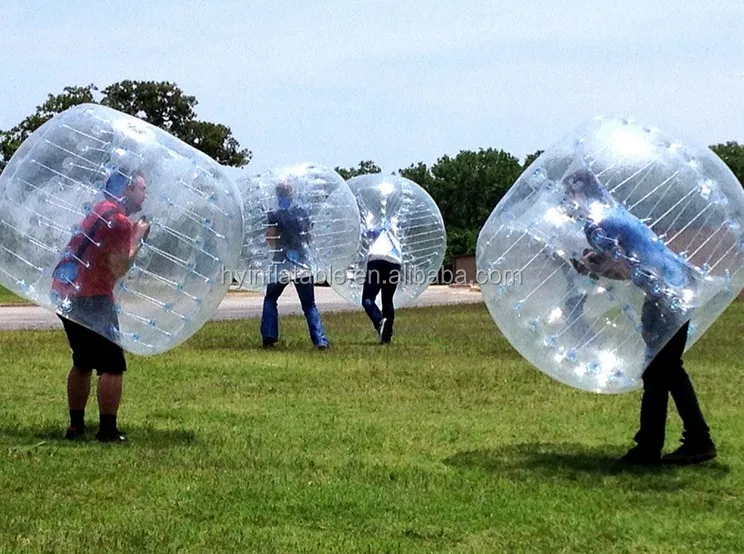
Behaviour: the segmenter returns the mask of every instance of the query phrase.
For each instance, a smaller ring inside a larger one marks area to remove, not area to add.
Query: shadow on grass
[[[20,444],[10,447],[21,449],[39,447],[44,445],[65,446],[73,446],[86,443],[97,444],[95,438],[96,428],[90,428],[85,438],[74,440],[65,440],[64,435],[64,426],[8,426],[0,427],[0,436]],[[195,432],[185,429],[157,429],[147,425],[140,426],[128,425],[123,431],[127,434],[128,440],[127,445],[140,446],[156,449],[166,449],[179,446],[186,446],[195,444],[198,440]]]
[[[730,471],[728,466],[717,461],[686,468],[668,465],[652,466],[629,466],[618,461],[625,451],[609,448],[589,448],[584,445],[569,443],[524,443],[509,445],[499,448],[460,452],[444,460],[445,464],[456,468],[479,469],[496,473],[507,478],[515,480],[535,478],[553,482],[557,480],[590,482],[602,486],[608,476],[628,476],[627,485],[632,487],[634,481],[646,476],[651,478],[643,480],[645,488],[656,490],[675,490],[683,488],[688,484],[682,476],[693,475],[717,478],[724,478]]]

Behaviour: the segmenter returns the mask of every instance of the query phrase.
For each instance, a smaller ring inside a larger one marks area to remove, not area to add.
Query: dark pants
[[[401,265],[382,260],[368,261],[366,276],[362,294],[362,305],[375,328],[379,330],[383,318],[387,320],[391,330],[395,315],[393,298],[399,282]],[[382,312],[377,306],[376,298],[381,291]]]
[[[126,370],[126,363],[122,347],[114,341],[119,341],[119,323],[113,298],[103,295],[97,296],[71,298],[68,308],[58,315],[63,324],[72,353],[73,365],[81,372],[88,373],[95,369],[99,375],[104,373],[121,374]]]
[[[684,426],[684,440],[689,443],[707,445],[711,441],[707,424],[699,406],[693,386],[683,366],[682,358],[686,344],[689,322],[687,320],[654,357],[643,374],[643,393],[641,405],[640,428],[634,439],[643,448],[653,451],[661,451],[664,444],[668,399],[670,393]],[[643,337],[650,350],[655,350],[659,344],[679,322],[670,314],[657,306],[655,302],[647,300],[643,307],[642,321],[644,330]]]
[[[328,341],[325,335],[319,312],[315,302],[313,281],[309,277],[294,281],[294,285],[299,297],[302,309],[307,322],[312,342],[316,346],[328,345]],[[276,303],[289,282],[268,283],[264,300],[261,324],[261,334],[264,342],[277,342],[279,334],[278,307]]]

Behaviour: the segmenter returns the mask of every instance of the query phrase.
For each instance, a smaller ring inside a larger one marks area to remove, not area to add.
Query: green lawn
[[[8,290],[1,286],[0,287],[0,306],[4,304],[9,304],[28,303],[28,301],[14,294]],[[230,291],[231,294],[260,294],[258,293],[242,291]]]
[[[1,286],[0,287],[0,305],[9,304],[26,303],[27,301],[17,296],[8,290]]]
[[[59,439],[66,420],[64,388],[68,356],[62,332],[0,333],[0,551],[77,552],[484,552],[741,552],[744,544],[744,418],[742,413],[744,302],[732,306],[686,358],[719,447],[719,460],[699,467],[623,471],[614,460],[630,446],[637,419],[639,395],[602,396],[578,391],[554,382],[524,362],[500,336],[482,305],[400,311],[395,345],[379,347],[362,313],[324,316],[334,349],[320,353],[310,349],[304,320],[292,316],[281,320],[285,343],[275,351],[260,350],[257,320],[209,325],[185,345],[155,358],[131,357],[120,421],[132,440],[129,445],[71,444]],[[680,426],[673,416],[667,448],[674,448]],[[95,426],[96,410],[92,406],[88,418]]]

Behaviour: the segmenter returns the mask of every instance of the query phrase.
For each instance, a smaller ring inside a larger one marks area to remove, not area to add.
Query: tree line
[[[0,171],[4,168],[15,151],[28,136],[55,114],[82,103],[98,103],[137,117],[165,130],[213,158],[220,164],[235,167],[245,167],[253,157],[250,150],[242,148],[228,125],[198,120],[195,109],[198,103],[195,97],[185,94],[175,83],[125,80],[100,89],[95,84],[65,87],[61,94],[52,94],[30,115],[9,130],[0,130]],[[501,149],[483,148],[476,151],[462,151],[454,156],[444,155],[430,166],[422,162],[414,163],[396,173],[421,185],[433,198],[441,210],[447,230],[448,242],[445,264],[455,256],[474,253],[478,233],[492,210],[523,171],[542,151],[538,150],[523,160]],[[730,140],[710,147],[728,165],[740,182],[744,183],[744,145]],[[382,172],[373,160],[366,160],[351,168],[335,167],[336,171],[346,179],[362,174]]]

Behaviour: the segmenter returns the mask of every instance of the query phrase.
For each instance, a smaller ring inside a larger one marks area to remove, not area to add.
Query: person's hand
[[[143,243],[149,233],[150,225],[143,219],[141,219],[134,224],[132,233],[130,246],[128,254],[127,270],[133,261]]]
[[[579,274],[587,276],[593,280],[598,282],[599,278],[598,275],[583,263],[584,261],[573,258],[572,257],[571,262],[574,268]]]
[[[625,280],[629,278],[630,272],[630,267],[625,259],[613,260],[612,256],[605,253],[599,253],[591,249],[584,250],[581,260],[581,263],[586,266],[592,278],[598,281],[598,275],[613,280]]]
[[[134,239],[135,245],[145,241],[149,235],[150,229],[150,223],[147,222],[145,218],[142,218],[136,222],[134,228]]]
[[[570,261],[573,267],[579,274],[584,275],[588,275],[589,271],[583,261],[576,258],[571,258]]]

